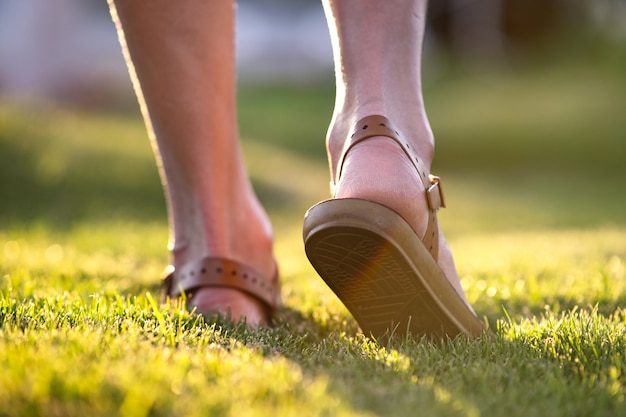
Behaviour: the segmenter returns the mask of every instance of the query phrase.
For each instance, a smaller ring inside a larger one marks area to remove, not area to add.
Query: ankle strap
[[[280,301],[280,288],[277,269],[272,277],[263,276],[249,266],[236,261],[220,258],[206,257],[195,262],[191,262],[176,270],[172,267],[168,267],[164,274],[162,285],[162,298],[170,297],[177,298],[184,292],[192,296],[197,289],[205,287],[225,287],[240,290],[258,298],[266,304],[272,312],[276,309]]]

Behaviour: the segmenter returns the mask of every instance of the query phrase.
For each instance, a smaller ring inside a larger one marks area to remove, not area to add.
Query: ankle
[[[339,159],[344,149],[345,143],[349,138],[357,122],[366,116],[379,115],[383,116],[390,120],[399,131],[401,139],[410,145],[425,164],[429,168],[434,156],[434,137],[424,109],[423,104],[419,103],[414,106],[406,107],[401,111],[384,105],[384,103],[371,101],[360,106],[346,110],[336,111],[328,131],[327,146],[333,179],[336,172]],[[414,109],[410,113],[405,109]]]
[[[198,207],[189,211],[183,222],[174,222],[173,235],[169,246],[172,262],[175,267],[180,267],[190,262],[194,262],[207,257],[214,257],[228,259],[250,266],[264,276],[272,276],[275,268],[273,253],[273,235],[270,222],[255,196],[234,200],[225,197],[220,205],[208,207]]]

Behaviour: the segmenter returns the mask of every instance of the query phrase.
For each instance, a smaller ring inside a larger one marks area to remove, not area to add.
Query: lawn
[[[441,222],[452,246],[467,295],[495,334],[493,339],[432,341],[409,338],[380,344],[363,336],[348,313],[308,265],[301,244],[301,219],[306,208],[329,194],[323,140],[333,101],[333,85],[322,81],[309,85],[241,85],[240,118],[245,155],[255,187],[274,221],[284,303],[272,328],[254,331],[220,319],[206,321],[184,311],[180,305],[160,305],[157,280],[168,259],[166,214],[157,171],[138,112],[97,112],[55,107],[26,108],[9,103],[0,103],[0,368],[0,416],[164,416],[177,415],[488,416],[610,416],[626,414],[626,228],[626,116],[626,65],[601,55],[593,63],[581,56],[489,73],[453,72],[431,78],[424,91],[437,141],[436,172],[444,178],[448,208],[441,213]]]

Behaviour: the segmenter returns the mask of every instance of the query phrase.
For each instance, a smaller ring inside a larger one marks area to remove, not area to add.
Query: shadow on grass
[[[329,381],[328,390],[335,395],[339,405],[349,409],[377,415],[414,415],[418,409],[420,415],[544,415],[594,415],[599,404],[613,411],[624,408],[622,402],[615,394],[610,375],[613,369],[624,367],[620,360],[624,343],[607,345],[605,331],[612,326],[611,320],[593,309],[585,310],[574,308],[558,316],[551,314],[547,319],[552,325],[522,330],[516,324],[504,322],[498,326],[496,337],[470,340],[463,338],[438,342],[412,338],[391,341],[385,348],[355,332],[352,324],[325,325],[292,309],[281,309],[277,329],[271,330],[268,337],[284,341],[284,345],[274,346],[267,354],[279,353],[299,365],[311,379]]]

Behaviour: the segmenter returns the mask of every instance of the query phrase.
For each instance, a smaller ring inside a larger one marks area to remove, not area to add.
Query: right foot
[[[395,211],[407,221],[420,238],[424,236],[428,219],[428,210],[425,194],[425,186],[418,176],[418,172],[398,143],[386,136],[368,138],[357,144],[346,154],[341,171],[341,178],[335,178],[335,198],[360,198],[381,204]],[[430,170],[434,150],[432,134],[428,126],[413,126],[413,130],[400,130],[400,136],[416,153],[425,169]],[[461,298],[469,305],[459,280],[450,247],[439,229],[439,247],[438,264]],[[345,142],[349,137],[352,126],[337,124],[331,128],[328,142],[333,176],[337,175],[339,158]],[[397,129],[406,129],[409,124],[397,125]],[[394,117],[386,116],[395,124]]]

